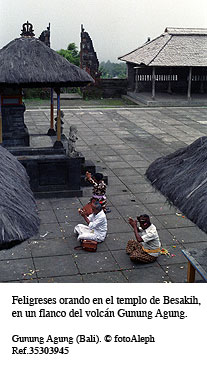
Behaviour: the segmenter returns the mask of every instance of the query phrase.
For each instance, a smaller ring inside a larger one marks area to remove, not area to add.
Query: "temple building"
[[[80,53],[80,68],[84,69],[87,73],[88,73],[96,80],[100,78],[101,72],[99,72],[99,63],[96,52],[95,51],[93,45],[93,43],[89,35],[85,30],[81,24],[81,32]]]
[[[128,73],[128,93],[135,97],[140,95],[147,94],[154,100],[158,96],[162,94],[169,97],[173,95],[183,97],[188,101],[192,99],[194,95],[202,97],[207,93],[207,29],[202,28],[166,28],[163,34],[152,40],[148,40],[145,44],[131,52],[118,58],[127,63]]]
[[[40,34],[39,40],[43,42],[49,47],[50,47],[50,22],[49,25],[47,28],[47,30],[42,31],[41,36]]]

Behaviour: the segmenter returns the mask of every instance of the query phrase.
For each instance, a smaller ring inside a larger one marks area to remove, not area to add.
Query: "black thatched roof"
[[[150,181],[153,186],[157,189],[187,217],[197,225],[201,229],[207,233],[207,136],[200,138],[185,148],[180,149],[173,153],[161,158],[159,158],[150,165],[146,172],[146,176]]]
[[[9,243],[13,241],[22,241],[33,236],[38,232],[40,221],[37,213],[36,204],[29,183],[29,179],[25,169],[21,163],[6,149],[0,146],[0,158],[1,162],[0,173],[0,244]]]
[[[80,68],[72,64],[38,39],[33,37],[21,37],[12,41],[0,50],[0,86],[38,87],[84,86],[89,83],[93,83],[94,81],[90,75]]]

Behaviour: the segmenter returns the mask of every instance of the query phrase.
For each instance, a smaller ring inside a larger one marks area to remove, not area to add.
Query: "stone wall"
[[[127,79],[101,79],[95,84],[97,85],[92,85],[82,89],[84,99],[85,98],[87,97],[94,98],[120,98],[122,95],[127,94]]]
[[[127,79],[101,79],[99,83],[99,87],[100,87],[103,93],[103,98],[108,98],[113,97],[115,98],[122,97],[120,96],[127,93]]]

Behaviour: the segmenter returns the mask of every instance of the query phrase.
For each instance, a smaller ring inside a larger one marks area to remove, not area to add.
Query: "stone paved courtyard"
[[[78,128],[79,139],[77,145],[78,151],[82,152],[87,160],[91,160],[97,165],[97,171],[102,172],[108,177],[107,199],[111,211],[108,215],[108,234],[104,243],[98,245],[98,250],[95,254],[73,250],[78,244],[73,233],[74,226],[83,219],[78,214],[77,209],[86,203],[91,195],[92,187],[83,188],[83,197],[79,198],[45,199],[38,199],[37,203],[41,222],[40,230],[38,235],[11,249],[0,251],[0,282],[43,283],[61,282],[66,283],[108,283],[151,283],[186,282],[187,262],[181,252],[181,248],[207,246],[207,235],[196,227],[193,223],[181,215],[179,210],[167,204],[164,197],[154,190],[144,177],[146,169],[151,162],[160,156],[165,155],[189,144],[199,137],[207,134],[207,108],[174,108],[130,108],[104,109],[64,108],[64,133],[68,137],[69,126],[74,125]],[[142,213],[148,213],[159,232],[163,247],[167,249],[170,255],[161,255],[154,264],[142,265],[136,265],[131,262],[125,251],[127,240],[133,237],[133,233],[127,221],[129,215],[133,217]],[[31,146],[47,146],[52,144],[52,139],[46,135],[49,125],[50,113],[48,109],[33,109],[26,111],[25,120],[31,135]],[[196,281],[202,282],[200,275],[196,275]]]

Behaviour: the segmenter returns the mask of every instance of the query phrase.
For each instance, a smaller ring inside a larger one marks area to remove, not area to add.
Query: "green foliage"
[[[24,99],[30,99],[34,98],[43,99],[49,99],[50,97],[50,89],[46,88],[23,88],[23,95]]]
[[[109,60],[106,62],[101,62],[99,69],[101,72],[101,78],[114,78],[125,79],[127,74],[126,68],[126,64],[124,63],[113,63]]]
[[[67,48],[67,50],[71,52],[71,54],[75,57],[79,56],[79,54],[77,46],[76,47],[75,43],[70,43]]]
[[[76,45],[74,44],[76,43],[70,43],[67,48],[67,50],[63,49],[58,50],[57,53],[58,53],[65,58],[71,63],[77,66],[81,65],[80,64],[80,54]]]

